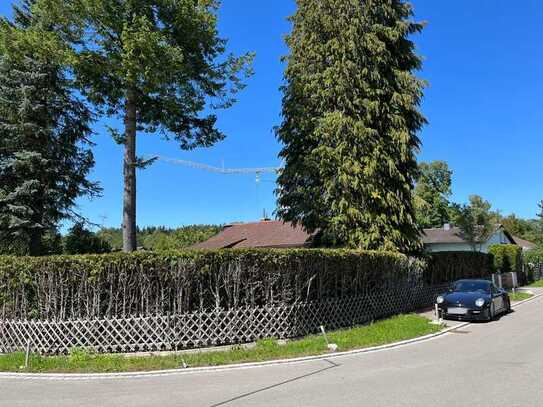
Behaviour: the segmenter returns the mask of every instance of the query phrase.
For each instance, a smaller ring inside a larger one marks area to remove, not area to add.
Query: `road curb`
[[[444,329],[436,333],[389,344],[366,348],[320,355],[287,359],[219,366],[189,368],[183,369],[175,369],[155,371],[125,373],[127,372],[111,373],[75,374],[31,373],[0,372],[0,379],[37,380],[77,381],[119,379],[148,378],[170,376],[231,371],[284,365],[297,364],[306,362],[340,358],[353,355],[373,353],[400,348],[432,340],[462,328],[471,324],[470,322],[464,322],[452,327]],[[543,293],[522,301],[512,304],[512,309],[543,296]]]

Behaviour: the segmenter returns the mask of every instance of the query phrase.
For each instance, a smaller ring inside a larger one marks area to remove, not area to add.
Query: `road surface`
[[[55,381],[8,379],[0,379],[0,406],[103,407],[123,407],[156,406],[162,407],[235,406],[319,406],[334,407],[347,406],[420,407],[459,406],[527,406],[540,404],[543,397],[543,297],[522,305],[514,312],[492,323],[471,324],[454,333],[429,341],[391,350],[296,364],[212,373],[146,378],[75,381]]]

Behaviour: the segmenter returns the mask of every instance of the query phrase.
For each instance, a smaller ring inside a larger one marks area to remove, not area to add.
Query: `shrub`
[[[440,284],[460,278],[488,276],[492,266],[491,257],[478,253],[438,253],[430,256],[426,270],[423,264],[398,253],[388,252],[318,249],[252,249],[248,250],[183,251],[161,252],[112,253],[100,255],[86,255],[39,257],[0,257],[0,306],[6,318],[86,318],[196,312],[206,310],[283,305],[352,297],[394,288],[402,289],[409,284],[420,285],[422,272],[428,284]]]
[[[529,264],[538,265],[543,264],[543,246],[538,246],[538,247],[532,250],[526,251],[524,254],[524,260],[525,264]]]
[[[411,270],[417,266],[406,257],[398,253],[337,250],[295,249],[289,250],[236,250],[194,251],[118,253],[99,255],[57,256],[36,258],[22,257],[0,257],[0,307],[8,317],[59,318],[140,315],[193,312],[203,310],[284,304],[347,297],[397,285],[407,280]]]
[[[424,281],[429,284],[439,284],[451,282],[464,278],[488,278],[494,271],[493,256],[488,254],[477,252],[463,252],[440,252],[432,253],[427,255],[427,266],[424,272]]]
[[[489,252],[494,256],[494,268],[500,273],[516,272],[520,275],[523,269],[522,256],[522,248],[516,245],[511,245],[497,244],[489,247]]]

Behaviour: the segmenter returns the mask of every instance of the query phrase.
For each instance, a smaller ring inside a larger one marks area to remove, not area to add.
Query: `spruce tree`
[[[84,195],[94,195],[99,192],[98,185],[86,179],[95,161],[89,147],[91,114],[85,105],[73,95],[70,85],[61,65],[52,57],[35,56],[28,40],[30,16],[21,9],[16,11],[15,24],[3,22],[0,33],[0,244],[4,251],[34,255],[49,254],[48,236],[56,236],[56,228],[61,220],[79,218],[75,210],[76,199]],[[29,19],[19,20],[25,14]]]
[[[416,225],[412,195],[417,172],[416,153],[420,143],[417,133],[426,122],[419,109],[425,83],[413,75],[421,66],[421,60],[416,54],[411,35],[420,32],[424,26],[411,20],[413,13],[410,5],[400,0],[297,0],[298,9],[292,17],[293,31],[286,39],[291,53],[285,58],[287,65],[283,89],[283,120],[277,131],[278,139],[285,145],[280,154],[286,165],[278,180],[278,214],[284,220],[300,224],[310,231],[318,231],[328,244],[370,249],[393,249],[409,252],[420,248],[420,233]]]

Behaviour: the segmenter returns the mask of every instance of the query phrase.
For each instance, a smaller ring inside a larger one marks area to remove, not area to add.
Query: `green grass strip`
[[[256,362],[324,354],[328,352],[325,340],[321,335],[313,335],[297,340],[288,341],[285,345],[279,345],[275,339],[259,340],[254,348],[235,347],[229,350],[212,352],[201,352],[178,354],[130,357],[122,355],[104,355],[92,354],[82,349],[75,349],[67,356],[53,356],[47,357],[31,354],[28,369],[24,368],[25,353],[19,352],[0,356],[0,371],[9,372],[87,373],[126,372],[158,370],[180,368],[184,362],[191,367],[215,366],[247,362]],[[389,319],[376,322],[370,325],[335,331],[328,333],[329,341],[338,345],[338,351],[344,351],[382,345],[438,332],[442,327],[429,324],[428,318],[413,314],[396,316]]]
[[[511,293],[510,291],[509,296],[511,300],[511,301],[516,302],[525,300],[530,298],[533,297],[533,294],[523,292],[519,292]]]
[[[538,280],[528,286],[531,287],[543,288],[543,280]]]

